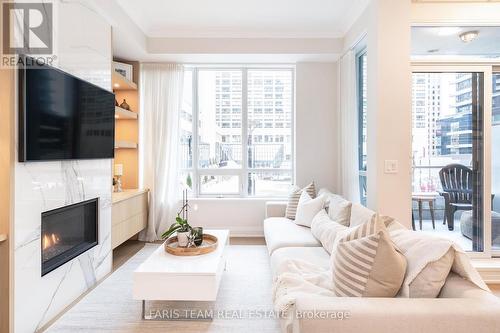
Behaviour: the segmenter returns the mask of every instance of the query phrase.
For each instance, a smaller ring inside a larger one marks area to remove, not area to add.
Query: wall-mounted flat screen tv
[[[111,92],[48,65],[31,64],[20,67],[18,79],[19,85],[19,162],[77,159],[101,159],[114,157],[115,105],[115,95]]]

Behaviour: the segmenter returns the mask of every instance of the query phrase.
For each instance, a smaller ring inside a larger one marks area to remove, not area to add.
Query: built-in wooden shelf
[[[0,243],[6,240],[7,240],[7,235],[5,234],[0,234]]]
[[[122,107],[115,106],[115,119],[121,119],[119,120],[126,119],[131,120],[136,119],[138,118],[138,114],[135,112],[121,108]]]
[[[115,141],[115,149],[136,149],[137,147],[137,143],[135,142],[123,140],[119,140]]]
[[[118,105],[126,101],[132,111],[123,109],[119,106],[115,107],[115,138],[114,165],[121,164],[123,167],[122,188],[137,188],[139,181],[139,137],[140,105],[139,101],[140,63],[137,61],[132,61],[125,59],[113,58],[112,83],[114,93]],[[116,67],[120,67],[127,70],[127,75],[125,76],[115,71]],[[116,64],[120,62],[123,66]],[[131,68],[125,65],[131,65]],[[129,70],[133,71],[130,74]]]
[[[112,72],[112,77],[113,89],[118,91],[119,90],[137,90],[137,84],[129,80],[120,74],[116,72]]]

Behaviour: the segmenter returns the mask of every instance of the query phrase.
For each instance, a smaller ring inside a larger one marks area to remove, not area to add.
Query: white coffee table
[[[145,300],[183,301],[205,301],[212,302],[216,300],[219,287],[226,262],[225,250],[229,240],[229,230],[204,230],[205,233],[218,237],[218,246],[216,250],[210,253],[198,256],[176,256],[165,252],[163,243],[133,273],[133,299],[142,300],[142,316],[145,320]]]

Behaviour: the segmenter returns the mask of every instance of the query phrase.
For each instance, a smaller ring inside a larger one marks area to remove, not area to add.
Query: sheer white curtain
[[[150,196],[148,226],[139,236],[140,240],[151,241],[157,240],[174,220],[178,203],[179,195],[178,169],[179,161],[178,157],[179,129],[179,112],[181,107],[183,80],[183,66],[176,64],[142,64],[140,76],[140,95],[141,107],[139,127],[140,143],[140,187],[150,188]]]
[[[341,157],[340,161],[341,167],[341,194],[347,199],[353,202],[360,202],[359,181],[358,148],[358,118],[356,85],[356,59],[354,50],[350,50],[340,58],[340,64],[340,149]]]

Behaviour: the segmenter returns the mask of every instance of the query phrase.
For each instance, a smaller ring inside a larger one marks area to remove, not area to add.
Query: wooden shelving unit
[[[121,108],[122,107],[115,107],[115,119],[125,120],[130,119],[128,120],[136,119],[138,118],[138,114],[135,112]]]
[[[115,139],[115,149],[136,149],[137,147],[137,143],[135,142],[123,140],[120,140],[116,141]]]
[[[129,80],[120,74],[116,72],[112,73],[113,88],[115,91],[126,90],[137,90],[138,88],[136,83],[132,81]]]
[[[123,174],[121,178],[123,192],[113,193],[111,240],[113,249],[145,228],[148,220],[148,190],[138,189],[139,172],[138,167],[139,138],[138,134],[139,126],[140,103],[139,98],[139,62],[114,59],[114,61],[132,65],[133,69],[132,81],[113,71],[112,81],[116,99],[120,106],[125,99],[131,110],[124,109],[118,106],[115,107],[115,153],[114,164],[123,164]],[[117,66],[123,68],[127,66]]]
[[[139,139],[138,135],[139,109],[139,63],[134,61],[128,61],[121,59],[113,59],[115,61],[132,65],[133,69],[132,81],[113,70],[112,77],[112,83],[116,98],[119,105],[125,100],[130,107],[130,111],[117,106],[115,108],[115,153],[114,164],[123,164],[122,189],[134,189],[138,188],[138,157]]]

